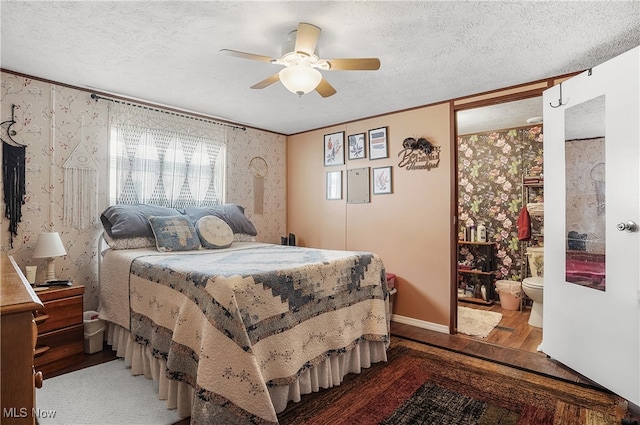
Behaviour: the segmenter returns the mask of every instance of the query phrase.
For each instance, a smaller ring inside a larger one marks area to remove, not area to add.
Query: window
[[[145,203],[175,208],[218,205],[224,203],[224,190],[226,135],[225,129],[216,123],[126,104],[115,103],[110,106],[110,204],[126,204]]]

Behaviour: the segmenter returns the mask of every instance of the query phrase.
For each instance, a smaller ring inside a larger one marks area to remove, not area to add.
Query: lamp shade
[[[51,258],[65,255],[67,254],[58,232],[47,232],[39,234],[35,249],[33,254],[33,258]]]
[[[305,94],[315,89],[322,80],[322,74],[316,69],[307,64],[301,63],[303,64],[294,64],[282,69],[279,73],[279,78],[284,86],[293,93],[300,95]]]

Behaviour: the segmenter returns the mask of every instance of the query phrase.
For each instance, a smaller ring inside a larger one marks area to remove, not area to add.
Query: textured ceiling
[[[113,93],[188,110],[263,129],[290,134],[582,70],[601,63],[640,44],[640,4],[636,1],[586,2],[527,1],[439,2],[309,2],[157,1],[129,2],[1,1],[1,66],[5,69],[68,84]],[[338,90],[336,95],[325,99],[313,92],[298,98],[278,83],[258,91],[248,87],[278,71],[279,66],[222,55],[218,50],[226,48],[277,57],[288,33],[302,21],[322,27],[319,47],[322,58],[379,57],[382,63],[379,71],[323,71],[324,76]]]

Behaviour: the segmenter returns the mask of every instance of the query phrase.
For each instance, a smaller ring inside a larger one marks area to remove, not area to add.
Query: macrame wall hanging
[[[0,123],[1,130],[0,137],[3,143],[3,173],[4,191],[5,217],[9,219],[10,248],[13,248],[13,240],[17,233],[18,224],[21,220],[22,216],[22,206],[24,203],[24,197],[26,193],[25,170],[26,146],[15,141],[12,137],[16,135],[16,131],[11,128],[16,121],[14,120],[15,105],[12,105],[12,116],[11,120]]]
[[[96,193],[98,181],[97,174],[97,165],[85,147],[83,141],[83,136],[81,140],[63,166],[64,172],[64,208],[63,223],[68,226],[72,226],[81,230],[85,230],[96,223],[97,211],[97,200]]]
[[[249,167],[254,179],[254,214],[263,214],[264,204],[264,180],[268,172],[268,166],[264,158],[260,157],[255,157],[250,160]]]

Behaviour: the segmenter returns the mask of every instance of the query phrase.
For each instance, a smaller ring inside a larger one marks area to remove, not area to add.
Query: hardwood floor
[[[521,350],[542,355],[537,350],[542,341],[542,329],[528,324],[530,313],[530,306],[525,306],[522,311],[516,311],[503,309],[498,302],[488,306],[460,301],[458,305],[470,308],[493,311],[503,314],[502,319],[496,328],[485,338],[475,338],[482,341],[502,346]]]
[[[395,322],[391,322],[391,333],[397,336],[462,353],[484,359],[568,381],[591,386],[598,385],[574,371],[551,359],[542,352],[536,351],[542,340],[542,329],[528,325],[530,309],[529,305],[522,311],[504,310],[498,303],[488,306],[459,301],[460,306],[500,312],[503,316],[501,322],[485,339],[461,334],[450,335]]]
[[[44,380],[51,378],[67,373],[93,366],[113,360],[117,358],[115,352],[110,349],[112,348],[105,343],[103,345],[103,350],[93,354],[85,354],[82,362],[54,372],[45,375]]]
[[[476,308],[488,309],[494,311],[499,311],[503,313],[503,319],[499,325],[508,328],[514,328],[513,332],[502,329],[494,330],[486,340],[459,334],[451,335],[419,328],[391,321],[391,331],[393,335],[436,346],[458,352],[550,376],[583,385],[593,386],[597,385],[571,370],[556,362],[531,347],[537,346],[536,338],[541,338],[541,332],[535,329],[528,329],[528,314],[515,311],[502,310],[499,306],[486,307],[477,305]],[[89,355],[85,354],[83,362],[48,375],[45,379],[49,378],[116,359],[116,353],[105,343],[103,351]],[[172,425],[189,425],[191,418],[185,418]],[[505,341],[511,346],[499,345],[498,341]],[[502,332],[507,332],[514,335],[505,337]],[[470,306],[468,302],[464,306]]]

